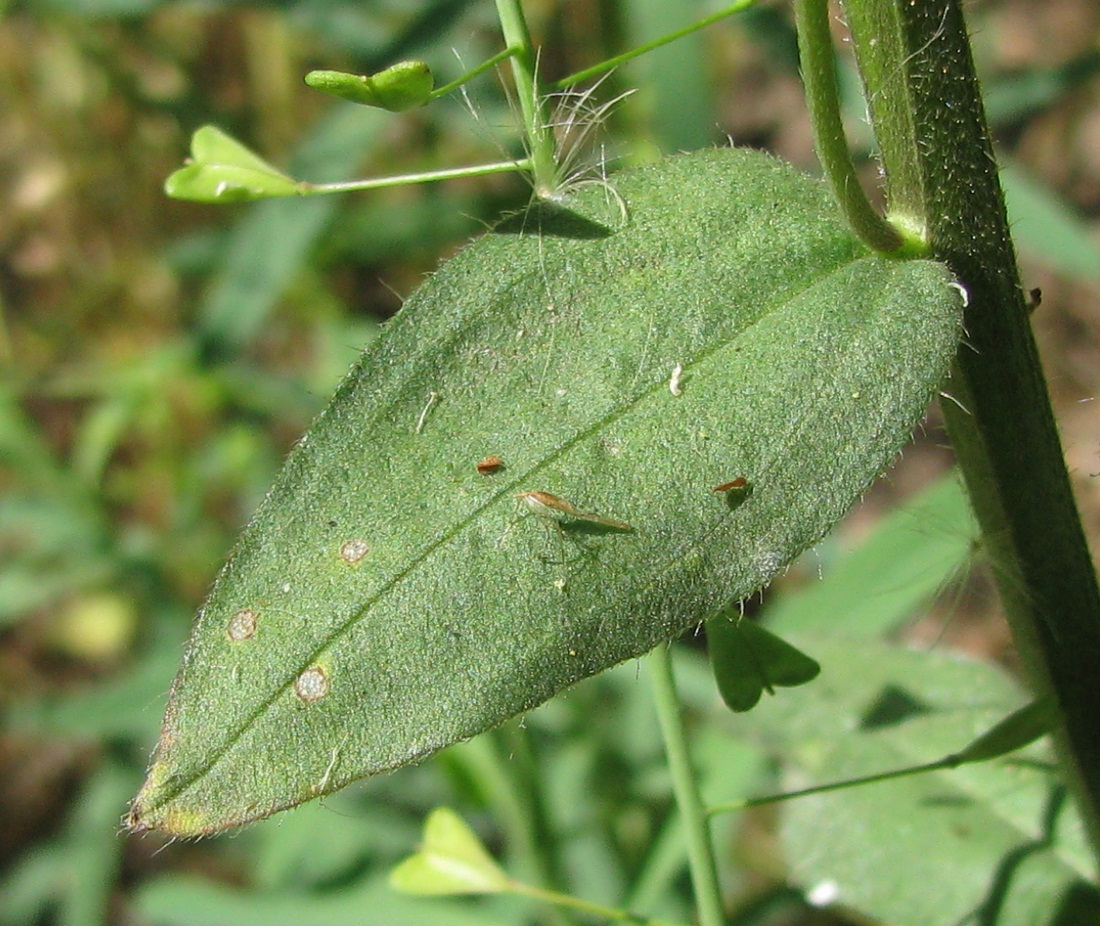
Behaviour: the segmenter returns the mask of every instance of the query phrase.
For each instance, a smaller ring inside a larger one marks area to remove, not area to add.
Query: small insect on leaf
[[[581,511],[569,502],[550,493],[534,490],[517,493],[516,497],[537,516],[559,522],[571,520],[599,526],[615,532],[632,532],[633,528],[624,522],[602,516],[594,513]]]
[[[490,455],[479,461],[476,465],[477,472],[482,475],[492,475],[505,467],[502,460],[498,455]]]
[[[739,477],[715,487],[712,492],[722,494],[729,509],[734,510],[744,503],[753,492],[753,485],[744,477]]]
[[[744,477],[739,477],[716,487],[712,491],[716,493],[722,493],[744,488],[748,487],[748,480]]]

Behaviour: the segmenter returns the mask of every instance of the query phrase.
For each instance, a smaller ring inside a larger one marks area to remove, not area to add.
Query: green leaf
[[[400,112],[419,107],[428,102],[434,87],[434,78],[428,65],[422,61],[402,61],[370,76],[358,75],[332,70],[313,70],[305,76],[305,83],[312,88],[354,102],[396,112]]]
[[[1050,732],[1055,722],[1055,713],[1047,700],[1036,700],[1015,711],[952,756],[960,764],[985,761],[1000,757],[1028,745]]]
[[[822,578],[770,601],[765,616],[768,628],[779,633],[811,632],[843,637],[878,637],[893,631],[966,569],[975,554],[972,538],[979,536],[961,481],[955,471],[883,518],[857,548],[825,558]]]
[[[1046,744],[1035,743],[1004,761],[984,762],[800,798],[783,805],[782,833],[793,880],[807,890],[826,885],[835,902],[871,921],[910,926],[975,922],[1034,926],[1059,922],[1057,898],[1068,897],[1092,877],[1092,858],[1078,818],[1060,783]],[[738,720],[742,729],[790,757],[788,788],[803,788],[937,761],[948,755],[991,754],[1029,742],[1043,713],[1033,704],[1020,710],[1024,696],[1000,668],[947,653],[919,653],[873,641],[841,640],[826,634],[793,638],[821,658],[823,670],[815,685],[786,692]],[[988,748],[991,739],[1000,739],[999,749]]]
[[[433,810],[425,823],[423,843],[419,851],[396,866],[390,874],[390,883],[396,890],[411,894],[475,894],[498,893],[509,889],[509,879],[485,849],[476,835],[454,811],[443,807]]]
[[[206,125],[197,130],[192,137],[191,157],[186,165],[172,173],[165,182],[165,193],[172,198],[209,203],[237,202],[297,195],[303,192],[300,184],[268,163],[246,147],[214,126]]]
[[[210,593],[173,691],[158,752],[129,822],[181,834],[214,831],[326,793],[352,780],[422,758],[537,705],[573,682],[646,651],[764,584],[837,521],[901,447],[947,370],[959,335],[960,297],[943,265],[873,257],[851,236],[822,185],[757,152],[716,149],[617,175],[613,192],[590,184],[561,203],[539,204],[499,226],[439,270],[370,347],[298,447]],[[548,492],[578,511],[631,529],[610,531],[602,522],[572,519],[573,530],[521,509],[517,494]],[[753,492],[735,509],[713,488],[743,477]],[[494,475],[478,473],[477,462],[497,454],[505,465]],[[679,396],[668,387],[676,366],[681,368]]]
[[[713,673],[721,696],[730,709],[737,712],[748,711],[756,705],[764,691],[774,695],[774,686],[795,687],[812,681],[820,673],[820,664],[786,641],[749,620],[741,620],[727,609],[707,622],[707,640]]]

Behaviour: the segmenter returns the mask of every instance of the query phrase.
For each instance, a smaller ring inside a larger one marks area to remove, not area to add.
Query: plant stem
[[[886,175],[891,214],[905,215],[926,228],[933,255],[949,265],[967,291],[966,332],[948,388],[958,402],[941,405],[986,546],[995,565],[998,586],[1014,639],[1035,694],[1050,699],[1055,716],[1054,738],[1063,774],[1075,797],[1096,854],[1100,857],[1100,669],[1100,602],[1095,573],[1070,486],[1021,287],[994,156],[960,5],[956,0],[847,0],[846,9]]]
[[[536,56],[520,0],[495,0],[506,46],[513,51],[511,63],[522,116],[529,161],[536,194],[543,197],[553,194],[558,184],[554,136],[544,109],[545,101],[538,84]]]
[[[671,660],[671,644],[661,644],[648,655],[647,662],[651,675],[655,703],[671,774],[675,799],[682,818],[686,837],[689,863],[701,926],[723,926],[724,916],[707,816],[698,788],[697,780],[690,759]]]
[[[553,90],[563,90],[594,76],[605,73],[626,62],[664,45],[689,35],[733,14],[746,10],[755,4],[758,0],[738,0],[726,8],[671,33],[646,43],[561,79],[549,86]]]
[[[961,750],[923,764],[811,786],[803,789],[716,805],[708,809],[709,816],[777,803],[804,796],[823,793],[936,771],[952,770],[964,765],[999,758],[1030,744],[1049,732],[1051,715],[1049,705],[1041,701],[1032,701],[1008,715]]]
[[[523,759],[530,750],[517,737],[513,720],[510,725],[466,742],[459,750],[463,760],[470,764],[475,779],[483,783],[483,791],[504,831],[512,865],[520,869],[523,881],[514,882],[515,891],[533,896],[542,891],[548,891],[548,885],[556,883],[553,845],[541,806],[541,796],[537,795],[538,779],[530,774],[527,761],[513,762],[516,744],[522,745]],[[560,911],[550,908],[549,922],[561,926],[566,922]],[[526,735],[520,730],[519,737]]]
[[[497,162],[480,165],[366,179],[339,182],[314,184],[306,182],[300,184],[300,195],[314,195],[318,194],[355,191],[487,175],[491,174],[527,170],[532,165],[525,159],[520,160]]]
[[[466,72],[454,80],[432,91],[428,100],[433,100],[446,95],[503,61],[514,56],[518,49],[511,47],[506,48],[486,60],[472,69]]]
[[[809,786],[802,789],[728,802],[712,806],[707,809],[708,818],[756,807],[780,803],[798,798],[877,783],[942,770],[954,768],[958,764],[950,762],[951,756],[930,763],[863,776],[840,780],[821,785]]]
[[[800,61],[806,97],[818,158],[835,196],[841,206],[852,229],[861,240],[876,252],[889,253],[898,251],[903,246],[903,239],[897,230],[875,211],[859,181],[846,139],[840,111],[834,56],[829,25],[827,0],[796,0],[795,5]]]
[[[552,904],[577,910],[587,914],[619,922],[626,922],[642,926],[683,926],[685,925],[668,921],[649,918],[620,908],[610,907],[570,895],[534,887],[517,882],[511,882],[510,891],[514,893]]]

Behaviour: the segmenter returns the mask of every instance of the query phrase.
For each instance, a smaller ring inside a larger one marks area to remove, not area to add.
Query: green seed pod
[[[428,100],[434,87],[434,80],[430,69],[424,61],[402,61],[370,76],[358,75],[329,70],[317,70],[309,72],[305,78],[306,84],[314,89],[358,103],[383,109],[393,112],[401,112],[424,105]]]

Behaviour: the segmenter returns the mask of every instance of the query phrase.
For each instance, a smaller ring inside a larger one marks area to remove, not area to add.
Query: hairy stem
[[[903,246],[903,240],[898,231],[876,212],[859,182],[845,136],[840,110],[834,56],[829,27],[827,0],[796,0],[795,4],[801,69],[818,158],[834,194],[844,211],[850,226],[860,239],[875,251],[886,253],[895,252]]]
[[[444,169],[407,174],[348,181],[315,184],[306,182],[299,183],[298,188],[301,195],[357,191],[472,177],[500,173],[521,171],[529,168],[530,164],[527,160],[497,162],[465,167]]]
[[[553,133],[545,112],[545,101],[539,87],[537,75],[537,58],[522,9],[520,0],[495,0],[505,42],[508,48],[514,50],[511,61],[516,90],[519,101],[536,194],[544,197],[555,191],[557,184],[557,167]]]
[[[890,211],[924,227],[934,256],[949,265],[967,291],[966,342],[960,348],[948,389],[958,403],[943,403],[944,414],[986,546],[995,565],[999,589],[1016,644],[1033,689],[1054,706],[1054,738],[1064,776],[1076,798],[1095,850],[1100,855],[1100,690],[1100,602],[1095,573],[1075,505],[1019,279],[1001,188],[959,0],[847,0],[846,8],[886,174]]]

